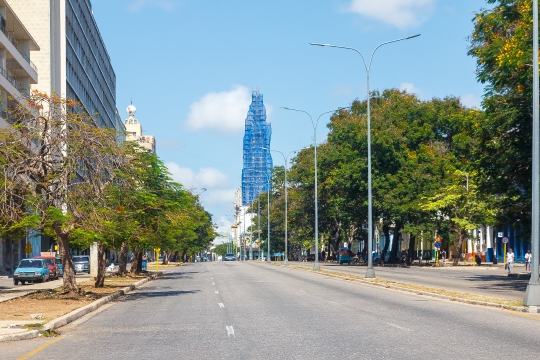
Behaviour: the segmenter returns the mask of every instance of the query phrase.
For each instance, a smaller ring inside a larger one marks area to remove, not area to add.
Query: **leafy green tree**
[[[479,164],[479,186],[484,193],[506,195],[500,204],[501,212],[499,220],[513,225],[526,224],[526,234],[529,222],[531,205],[532,109],[532,0],[486,0],[492,7],[479,12],[473,17],[474,28],[470,41],[469,55],[475,57],[477,62],[477,78],[485,87],[483,106],[486,116],[484,121],[476,123],[480,151]]]

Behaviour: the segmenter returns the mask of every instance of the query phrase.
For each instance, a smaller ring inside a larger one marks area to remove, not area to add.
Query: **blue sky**
[[[475,60],[466,54],[472,27],[473,12],[487,6],[486,0],[255,0],[113,0],[92,0],[94,14],[110,55],[117,78],[117,106],[123,118],[127,116],[125,109],[132,98],[145,134],[156,136],[158,155],[167,165],[176,180],[198,193],[222,233],[226,233],[232,221],[234,193],[241,181],[243,128],[252,89],[258,88],[264,96],[269,121],[273,124],[272,147],[286,153],[309,145],[313,140],[313,131],[308,116],[280,109],[285,106],[306,110],[316,117],[326,111],[349,105],[354,99],[366,97],[366,74],[360,57],[352,51],[311,46],[308,42],[321,42],[358,48],[366,57],[381,42],[421,33],[419,38],[384,46],[376,52],[371,72],[371,89],[401,88],[427,99],[452,95],[461,97],[465,105],[479,107],[484,88],[475,80]],[[327,132],[325,115],[321,120],[317,134],[319,142],[324,140]],[[274,165],[282,165],[284,160],[274,154]]]

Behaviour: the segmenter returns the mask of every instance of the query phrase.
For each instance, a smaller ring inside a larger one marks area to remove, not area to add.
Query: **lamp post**
[[[285,252],[284,265],[288,265],[288,192],[287,190],[288,186],[287,177],[287,169],[289,156],[293,153],[295,153],[300,150],[291,151],[286,157],[283,152],[267,148],[263,148],[263,150],[267,150],[279,153],[283,156],[284,162],[284,173],[285,181],[284,179],[285,197]]]
[[[296,109],[285,107],[280,107],[286,110],[293,111],[301,112],[307,114],[311,121],[313,127],[314,133],[314,186],[315,208],[315,228],[314,232],[315,240],[315,260],[313,270],[320,270],[320,266],[318,256],[318,200],[317,170],[317,151],[316,132],[319,119],[324,115],[330,113],[346,108],[342,108],[325,112],[320,115],[314,123],[312,116],[307,112],[303,110]]]
[[[271,261],[270,236],[270,182],[270,178],[271,177],[267,176],[267,226],[268,252],[268,256],[267,261],[269,262]]]
[[[372,190],[371,167],[371,141],[370,118],[370,87],[369,83],[371,66],[374,55],[377,49],[384,45],[400,41],[407,40],[420,36],[420,34],[410,36],[382,43],[375,47],[372,53],[368,65],[362,53],[355,48],[335,45],[318,43],[309,43],[312,45],[326,47],[331,47],[345,49],[354,51],[360,55],[363,61],[367,75],[367,132],[368,154],[368,266],[365,278],[375,278],[375,272],[373,266],[372,252],[373,250],[373,235],[372,212]]]
[[[532,154],[532,225],[532,237],[531,241],[533,258],[532,261],[531,275],[523,303],[526,306],[540,306],[540,283],[539,279],[540,241],[539,235],[540,217],[540,204],[539,200],[540,192],[539,178],[540,162],[540,143],[539,98],[539,57],[538,53],[539,49],[538,43],[539,39],[538,28],[538,0],[533,0],[533,130],[532,141],[533,145]]]

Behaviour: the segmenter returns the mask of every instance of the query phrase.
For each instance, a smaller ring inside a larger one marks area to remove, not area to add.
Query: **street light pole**
[[[284,265],[288,265],[288,232],[287,234],[288,228],[288,202],[287,204],[288,199],[287,184],[288,186],[287,179],[287,171],[288,159],[291,154],[296,152],[299,150],[292,151],[286,156],[280,151],[267,148],[263,148],[263,150],[267,150],[279,153],[283,156],[284,162],[284,171],[285,181],[284,185],[285,189],[285,254]]]
[[[307,112],[303,110],[296,109],[285,107],[280,107],[286,110],[300,112],[304,113],[308,115],[311,121],[313,127],[314,133],[314,178],[315,176],[314,185],[315,207],[315,227],[314,231],[315,241],[315,260],[313,270],[320,270],[320,266],[319,262],[318,253],[319,248],[318,245],[318,199],[317,160],[317,149],[316,132],[319,119],[324,115],[330,113],[346,108],[340,108],[336,110],[333,110],[322,113],[317,119],[314,123],[312,116]]]
[[[540,191],[539,179],[540,161],[540,131],[539,108],[539,57],[538,53],[539,49],[538,40],[539,42],[538,25],[538,0],[533,0],[533,110],[532,161],[532,225],[532,237],[531,241],[533,258],[532,261],[531,275],[523,303],[526,306],[540,306],[540,284],[539,280],[540,240],[539,232],[540,220],[540,205],[539,201]]]
[[[270,181],[269,183],[270,179],[267,175],[267,223],[267,229],[268,249],[268,256],[267,261],[271,261],[271,255],[270,250],[271,252],[270,245]]]
[[[370,118],[370,71],[373,57],[378,48],[384,45],[400,41],[407,40],[420,36],[420,34],[415,35],[382,43],[375,47],[372,53],[368,64],[367,64],[363,55],[361,52],[354,48],[349,47],[318,43],[309,43],[312,45],[326,47],[331,47],[351,50],[354,51],[360,55],[363,61],[367,75],[367,132],[368,154],[368,266],[365,278],[375,278],[375,272],[373,266],[372,252],[373,250],[373,234],[372,211],[372,187],[371,164],[371,141]]]

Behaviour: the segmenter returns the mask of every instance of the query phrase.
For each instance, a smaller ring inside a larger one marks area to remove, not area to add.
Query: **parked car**
[[[14,273],[14,285],[18,285],[19,281],[24,285],[26,281],[31,282],[45,282],[50,280],[50,276],[49,269],[47,262],[43,259],[22,259],[19,264]]]
[[[234,255],[235,254],[228,253],[230,254],[226,254],[224,260],[225,261],[235,261],[236,259]]]
[[[41,259],[45,260],[48,266],[50,274],[50,279],[53,280],[57,280],[59,277],[60,273],[58,265],[57,258],[54,256],[34,256],[33,259]]]
[[[77,256],[73,256],[74,268],[75,274],[81,272],[85,272],[89,274],[90,274],[90,257],[87,255],[79,255]]]

